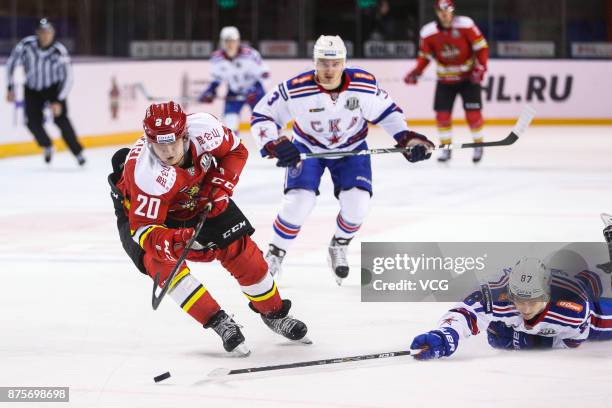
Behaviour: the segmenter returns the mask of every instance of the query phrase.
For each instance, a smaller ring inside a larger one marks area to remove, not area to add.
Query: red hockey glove
[[[416,69],[414,69],[408,73],[404,78],[404,82],[408,85],[416,85],[418,81],[418,77],[422,74]]]
[[[475,65],[471,73],[471,75],[470,79],[472,83],[476,83],[477,84],[482,82],[484,78],[484,76],[486,72],[486,67],[482,65]]]
[[[212,204],[212,207],[209,213],[209,217],[213,218],[225,211],[229,203],[229,197],[232,196],[235,185],[238,181],[238,176],[227,170],[221,168],[212,170],[206,175],[204,188],[201,195],[206,198],[208,202]]]
[[[410,152],[402,153],[409,162],[415,162],[425,160],[431,158],[431,153],[435,146],[432,142],[428,140],[426,136],[412,131],[403,131],[393,136],[397,142],[395,147],[399,147],[403,148],[410,147],[412,148]]]
[[[183,251],[194,232],[193,228],[166,229],[164,228],[154,228],[144,243],[144,247],[145,251],[154,251],[156,259],[176,261]]]

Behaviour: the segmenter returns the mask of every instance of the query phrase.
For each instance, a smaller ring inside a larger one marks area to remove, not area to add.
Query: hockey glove
[[[203,190],[201,196],[206,198],[208,202],[212,204],[212,207],[209,213],[209,217],[214,218],[225,211],[229,203],[229,197],[232,196],[234,187],[238,181],[238,176],[222,168],[209,171],[206,176]]]
[[[274,157],[278,159],[277,166],[280,167],[294,167],[300,162],[300,153],[296,146],[285,136],[283,136],[275,140],[268,142],[264,147],[270,157]]]
[[[262,89],[259,83],[256,83],[255,85],[247,90],[246,98],[246,102],[251,106],[255,106],[262,95]]]
[[[412,131],[403,131],[393,136],[398,143],[394,147],[403,148],[411,147],[410,152],[402,153],[407,160],[412,163],[428,159],[431,157],[431,152],[436,146],[423,135]]]
[[[199,102],[207,104],[213,102],[216,96],[214,91],[210,91],[206,90],[208,91],[203,92],[201,96],[198,99]]]
[[[458,333],[453,329],[449,327],[445,327],[438,330],[431,331],[427,333],[416,336],[412,342],[410,348],[414,351],[412,355],[416,360],[426,360],[434,358],[448,357],[454,353],[458,345],[459,337]]]
[[[484,76],[486,72],[486,67],[481,65],[475,65],[471,73],[470,79],[472,83],[478,84],[482,82],[484,78]]]
[[[553,340],[552,338],[529,334],[524,332],[516,331],[511,327],[500,321],[495,321],[490,323],[487,332],[487,338],[489,343],[493,348],[506,349],[510,350],[551,348]]]
[[[418,77],[422,74],[416,70],[418,69],[414,69],[405,75],[404,80],[404,82],[408,85],[416,85],[418,81]]]
[[[177,261],[194,232],[195,231],[191,228],[168,229],[159,227],[154,227],[145,241],[142,248],[147,252],[153,251],[155,257],[162,260]]]

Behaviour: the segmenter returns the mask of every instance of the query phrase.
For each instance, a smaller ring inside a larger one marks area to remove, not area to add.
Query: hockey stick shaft
[[[140,82],[136,84],[136,88],[138,89],[147,101],[154,102],[170,101],[170,100],[183,102],[198,102],[197,98],[187,96],[165,97],[159,97],[150,95],[146,89],[143,83]]]
[[[189,251],[193,245],[203,226],[207,218],[212,206],[208,205],[204,208],[199,221],[190,240],[187,243],[182,253],[178,259],[175,266],[166,280],[166,283],[158,295],[157,292],[160,282],[160,277],[159,273],[156,273],[154,280],[152,299],[152,306],[154,310],[157,310],[161,302],[169,290],[172,282],[184,261]]]
[[[507,146],[515,143],[528,127],[535,115],[535,111],[530,106],[525,106],[522,111],[513,129],[504,139],[490,142],[477,142],[458,144],[444,144],[436,146],[435,149],[445,149],[450,150],[471,148],[484,147]],[[393,147],[395,148],[380,148],[339,152],[303,153],[300,154],[300,160],[311,158],[333,158],[361,155],[368,155],[394,153],[405,153],[410,152],[411,147],[401,148]]]
[[[222,368],[213,370],[208,376],[217,377],[227,375],[232,375],[268,371],[272,371],[286,369],[326,365],[359,361],[377,359],[405,356],[410,355],[410,351],[397,351],[393,352],[389,352],[336,358],[319,360],[314,360],[294,363],[266,366],[253,367],[249,368],[231,370]]]

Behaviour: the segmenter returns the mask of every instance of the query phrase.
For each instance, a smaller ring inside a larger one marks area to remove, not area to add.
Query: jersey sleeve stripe
[[[385,111],[370,123],[377,124],[383,120],[392,113],[395,112],[403,113],[403,111],[394,103],[392,103]]]

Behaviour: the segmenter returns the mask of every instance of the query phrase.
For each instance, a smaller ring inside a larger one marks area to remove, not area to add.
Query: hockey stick
[[[506,146],[515,143],[524,132],[531,122],[535,115],[535,111],[531,106],[525,105],[513,129],[504,139],[491,142],[477,142],[458,144],[442,144],[435,147],[434,150],[443,149],[451,150],[460,149],[483,147]],[[341,157],[363,155],[368,155],[392,153],[405,153],[410,152],[411,147],[401,148],[379,148],[353,151],[337,152],[307,153],[300,153],[300,159],[303,160],[310,158],[322,158]]]
[[[263,366],[232,370],[225,368],[218,368],[211,371],[208,375],[210,377],[220,377],[230,375],[242,374],[266,371],[270,371],[295,368],[343,363],[367,360],[397,357],[410,355],[410,351],[397,351],[395,352],[389,352],[373,354],[361,355],[328,359],[307,361],[295,363],[284,364],[267,366]]]
[[[170,288],[173,280],[191,248],[200,232],[206,220],[211,209],[211,205],[209,204],[204,208],[199,221],[195,228],[194,232],[177,261],[175,266],[166,280],[166,284],[162,289],[158,295],[156,290],[159,286],[160,277],[159,272],[155,274],[152,298],[152,306],[155,311]]]
[[[197,98],[187,96],[167,97],[158,97],[150,95],[144,86],[143,82],[139,82],[135,84],[136,90],[137,88],[147,101],[155,102],[170,101],[170,100],[184,102],[199,102]]]

